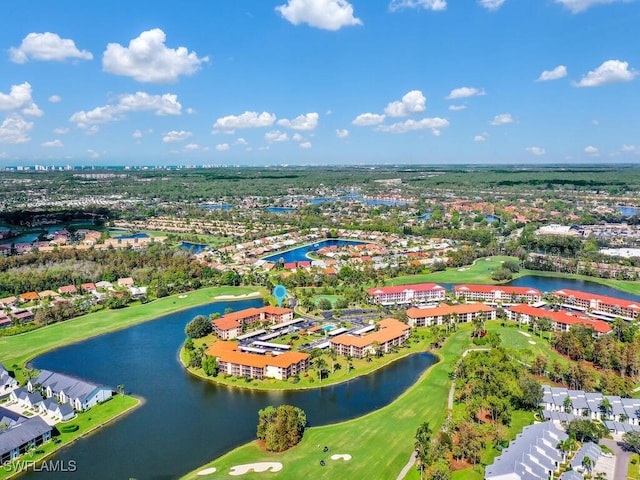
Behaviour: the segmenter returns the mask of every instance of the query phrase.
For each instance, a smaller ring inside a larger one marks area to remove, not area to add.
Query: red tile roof
[[[418,308],[409,308],[406,313],[409,318],[420,318],[441,316],[457,314],[463,314],[481,312],[488,312],[496,310],[489,306],[479,302],[469,303],[458,305],[443,305],[433,308],[426,308],[422,309]]]
[[[412,290],[413,291],[420,291],[418,292],[437,290],[444,290],[444,287],[434,283],[425,283],[421,284],[412,284],[396,286],[381,287],[377,287],[366,290],[369,295],[387,294],[399,293]]]
[[[478,285],[457,285],[454,287],[454,291],[459,292],[474,291],[472,292],[490,293],[500,291],[507,294],[524,295],[541,295],[540,291],[536,289],[527,287],[506,286],[496,285],[485,285],[482,284]]]
[[[640,310],[640,302],[636,302],[617,298],[604,296],[580,291],[565,289],[553,291],[554,295],[567,298],[571,296],[581,300],[587,301],[596,300],[596,301],[610,305],[618,305],[621,307],[636,310]]]
[[[574,315],[569,312],[562,310],[556,312],[530,306],[530,305],[521,304],[510,307],[509,310],[516,313],[525,314],[537,318],[541,318],[545,317],[554,322],[567,325],[580,324],[593,328],[596,332],[603,333],[609,333],[613,328],[606,322],[601,320],[593,319],[580,315],[581,316]]]

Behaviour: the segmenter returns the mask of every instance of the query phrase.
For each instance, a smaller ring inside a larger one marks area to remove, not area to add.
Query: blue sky
[[[4,0],[0,5],[0,165],[306,164],[313,165],[386,163],[390,164],[511,163],[618,163],[640,161],[640,35],[640,2],[631,0],[223,0],[192,2],[146,1]]]

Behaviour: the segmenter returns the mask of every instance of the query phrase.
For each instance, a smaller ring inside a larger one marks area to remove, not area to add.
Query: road
[[[611,476],[611,471],[604,471],[608,474],[608,478],[614,480],[627,480],[628,466],[629,459],[633,452],[623,450],[621,447],[621,442],[609,439],[602,439],[600,443],[610,448],[615,453],[615,466],[613,476]],[[606,459],[602,457],[596,465],[593,472],[598,472],[601,461]]]

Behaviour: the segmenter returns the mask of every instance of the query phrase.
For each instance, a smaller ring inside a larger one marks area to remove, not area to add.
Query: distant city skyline
[[[4,4],[0,26],[0,165],[97,165],[196,165],[495,164],[579,163],[610,164],[640,162],[640,79],[640,45],[635,34],[640,18],[640,2],[633,0],[478,0],[467,2],[440,0],[234,0],[186,3],[161,1],[59,2],[9,0]]]

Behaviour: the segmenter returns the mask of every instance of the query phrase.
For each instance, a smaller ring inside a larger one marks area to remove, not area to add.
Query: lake
[[[307,254],[321,249],[325,247],[336,246],[340,248],[346,245],[352,245],[366,243],[361,241],[347,240],[330,239],[320,241],[313,244],[302,246],[294,249],[264,257],[263,259],[272,262],[277,262],[281,257],[285,263],[302,261],[308,261],[310,260]]]
[[[77,477],[95,480],[105,479],[166,479],[179,477],[255,437],[258,410],[268,405],[292,404],[304,409],[311,426],[332,423],[360,416],[388,404],[417,381],[419,377],[436,359],[430,352],[412,355],[376,372],[342,384],[310,390],[281,392],[263,392],[220,386],[192,377],[180,365],[177,355],[184,338],[184,326],[196,315],[223,312],[228,306],[236,310],[263,305],[261,299],[237,302],[223,302],[194,308],[50,352],[34,360],[33,367],[59,371],[113,387],[124,383],[126,391],[145,398],[146,404],[116,422],[62,450],[55,458],[66,461],[73,460],[77,463]],[[20,478],[66,479],[69,475],[62,472],[31,472]]]

